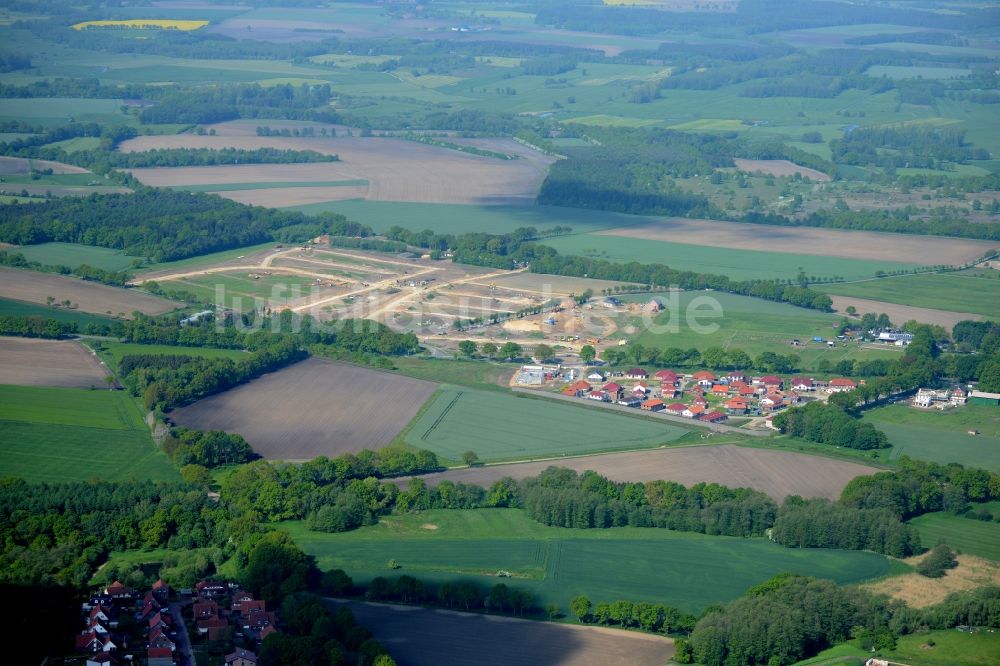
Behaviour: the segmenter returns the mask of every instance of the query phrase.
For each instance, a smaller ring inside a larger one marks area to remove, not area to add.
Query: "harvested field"
[[[132,312],[137,311],[152,315],[171,311],[182,304],[135,290],[113,287],[60,275],[5,267],[0,267],[0,298],[45,304],[47,297],[52,296],[58,304],[66,299],[70,300],[76,310],[98,314],[113,313],[130,317]]]
[[[558,624],[479,614],[396,605],[351,601],[339,605],[347,605],[362,625],[369,628],[400,666],[473,663],[483,666],[522,664],[573,666],[608,666],[613,665],[652,666],[666,663],[674,653],[673,641],[669,638],[602,627]]]
[[[435,390],[437,384],[360,367],[311,358],[228,391],[177,410],[171,414],[171,420],[182,426],[206,430],[222,430],[242,434],[257,453],[268,459],[305,460],[322,455],[333,456],[366,448],[375,449],[389,444],[414,416]]]
[[[296,188],[306,191],[281,193],[284,188],[257,192],[253,197],[264,197],[270,206],[289,206],[316,202],[321,195],[333,200],[360,196],[371,201],[395,201],[480,204],[532,204],[553,158],[529,151],[519,160],[505,161],[399,139],[377,137],[299,138],[247,136],[237,129],[229,136],[225,124],[216,126],[217,136],[180,135],[144,136],[121,143],[120,149],[126,152],[144,151],[159,148],[231,148],[252,149],[264,147],[294,150],[308,150],[339,155],[340,162],[297,165],[258,165],[137,169],[132,172],[145,184],[161,186],[173,186],[208,183],[269,182],[275,173],[279,181],[290,182],[288,173],[296,173],[295,181],[368,180],[368,187]],[[226,197],[247,201],[247,191],[224,192]]]
[[[788,160],[758,160],[735,158],[734,162],[738,170],[751,173],[758,172],[774,176],[792,176],[797,173],[816,181],[826,182],[831,180],[830,176],[820,171],[810,168],[801,166]]]
[[[31,386],[42,386],[88,388],[95,386],[103,387],[106,371],[92,354],[77,342],[10,337],[0,337],[0,384]]]
[[[218,192],[223,196],[239,203],[274,208],[313,204],[333,201],[365,198],[368,193],[368,186],[338,186],[334,187],[306,187],[268,188]]]
[[[680,239],[689,244],[737,249],[798,254],[808,254],[887,262],[960,265],[980,257],[993,248],[994,242],[903,234],[827,229],[811,227],[792,227],[726,222],[701,219],[661,218],[653,223],[597,232],[598,235],[618,236],[676,243]],[[803,264],[809,272],[808,264]]]
[[[903,305],[881,301],[857,298],[849,296],[839,296],[830,294],[835,312],[844,312],[848,306],[854,306],[858,313],[884,313],[888,315],[891,321],[901,324],[910,320],[916,320],[921,323],[941,325],[950,331],[957,322],[965,320],[981,320],[985,318],[978,314],[940,310]]]
[[[52,168],[54,174],[85,174],[90,173],[87,169],[58,162],[45,160],[11,157],[0,157],[0,175],[28,175],[32,169],[41,170]]]
[[[915,572],[889,578],[864,586],[873,592],[887,595],[906,602],[910,607],[921,608],[942,602],[950,593],[970,590],[991,585],[995,586],[1000,585],[1000,564],[975,556],[962,554],[957,556],[959,567],[947,571],[944,577],[936,579],[930,579]],[[910,564],[915,565],[927,555],[921,555],[905,560]]]
[[[579,472],[593,470],[613,480],[634,482],[663,479],[690,485],[701,482],[714,482],[731,487],[750,487],[766,493],[779,502],[792,493],[807,497],[837,498],[846,483],[857,476],[873,474],[879,470],[861,464],[798,453],[727,445],[719,445],[614,453],[604,455],[459,469],[422,476],[431,485],[443,479],[487,486],[507,475],[517,479],[535,475],[552,465],[571,468]]]

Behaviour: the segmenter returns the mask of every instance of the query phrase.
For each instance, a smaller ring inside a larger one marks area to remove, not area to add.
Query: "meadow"
[[[864,418],[886,433],[892,446],[891,457],[904,456],[944,464],[953,462],[1000,472],[1000,409],[991,406],[971,404],[943,412],[936,410],[923,410],[903,405],[894,405],[869,411],[864,414]],[[980,434],[974,436],[967,434],[972,429],[979,430]]]
[[[171,481],[180,479],[178,473],[163,453],[156,448],[134,402],[122,391],[12,386],[0,386],[0,446],[4,453],[0,458],[0,476],[16,475],[33,482],[55,482],[80,481],[96,478],[107,480],[144,479]]]
[[[982,521],[946,512],[934,512],[917,517],[909,521],[918,531],[924,546],[930,547],[942,541],[958,551],[1000,562],[1000,523],[992,521]],[[989,503],[971,505],[974,510],[984,507],[994,513],[1000,512],[1000,502],[995,501]]]
[[[646,347],[668,347],[704,349],[717,346],[726,349],[740,349],[754,356],[764,351],[799,355],[803,369],[813,369],[823,358],[834,364],[844,359],[897,358],[898,351],[891,349],[866,349],[850,343],[838,343],[838,347],[830,348],[824,343],[811,343],[813,336],[829,338],[835,334],[841,316],[796,307],[791,305],[720,292],[680,292],[678,312],[665,311],[653,320],[654,327],[647,328],[642,318],[636,317],[628,323],[637,330],[629,339]],[[697,324],[719,327],[713,332],[699,333],[687,321],[688,312],[697,317]],[[701,314],[711,311],[702,304],[714,301],[721,307],[721,317],[715,318]],[[623,300],[648,301],[648,295]],[[670,322],[677,323],[677,331],[669,330]],[[801,340],[801,347],[790,344],[794,339]]]
[[[994,271],[973,270],[950,273],[895,276],[886,278],[846,284],[815,285],[816,289],[826,293],[950,311],[974,313],[994,318],[1000,317],[1000,272]]]
[[[583,255],[621,263],[632,262],[665,264],[671,268],[726,275],[734,279],[795,279],[802,270],[809,276],[828,278],[839,276],[848,279],[874,276],[878,270],[888,271],[913,268],[915,264],[854,259],[827,256],[746,250],[598,234],[575,234],[542,241],[564,255]]]
[[[460,460],[464,451],[474,450],[481,460],[491,462],[553,456],[578,455],[614,450],[649,448],[677,441],[691,432],[685,428],[578,406],[479,390],[447,387],[442,389],[409,426],[403,438],[407,444],[432,451],[448,460]]]
[[[257,303],[266,301],[271,307],[287,304],[289,300],[300,298],[311,293],[311,289],[315,282],[315,278],[277,272],[254,279],[249,277],[247,272],[240,273],[215,273],[172,280],[162,283],[165,287],[183,290],[196,295],[203,302],[216,303],[218,290],[222,290],[223,297],[220,305],[245,311],[255,308]]]
[[[38,262],[44,265],[57,266],[63,265],[75,268],[83,264],[104,270],[115,271],[125,270],[131,267],[134,262],[142,259],[136,257],[128,256],[121,251],[107,248],[60,242],[51,242],[34,245],[18,246],[7,251],[23,254],[27,260]]]
[[[787,549],[763,539],[738,539],[656,529],[622,528],[588,530],[546,527],[530,519],[521,510],[501,509],[437,510],[385,517],[376,525],[340,534],[309,532],[302,522],[280,524],[307,553],[316,556],[321,569],[342,568],[359,583],[377,576],[410,575],[430,583],[472,579],[483,586],[495,584],[498,570],[512,572],[506,584],[531,591],[540,607],[553,602],[566,610],[572,598],[583,593],[595,602],[622,599],[668,604],[697,614],[710,604],[728,601],[742,594],[747,588],[778,573],[788,571],[828,578],[846,584],[885,575],[891,567],[888,558],[871,553],[810,549]],[[393,573],[386,564],[392,558],[402,567]]]
[[[912,634],[900,637],[892,651],[880,651],[880,658],[887,659],[912,666],[989,666],[1000,662],[1000,633],[980,631],[974,634],[955,630],[938,630]],[[871,656],[871,652],[860,648],[852,643],[844,643],[828,649],[812,658],[798,662],[791,666],[862,666]]]

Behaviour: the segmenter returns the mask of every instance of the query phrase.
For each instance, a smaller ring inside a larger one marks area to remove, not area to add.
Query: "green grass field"
[[[253,308],[258,300],[282,304],[288,299],[308,295],[315,278],[279,273],[254,279],[248,277],[248,272],[234,272],[232,273],[216,273],[174,280],[161,283],[167,288],[181,289],[195,294],[204,301],[215,302],[219,288],[223,290],[223,304],[227,307],[245,310]],[[330,270],[332,276],[340,273]]]
[[[635,225],[646,222],[649,218],[606,212],[546,206],[476,206],[472,205],[378,202],[359,200],[348,200],[306,205],[290,208],[311,214],[327,211],[339,212],[352,220],[372,226],[376,231],[383,232],[396,225],[415,231],[431,229],[439,233],[453,233],[458,234],[471,232],[506,233],[520,227],[533,226],[540,230],[549,229],[557,225],[570,226],[576,231],[589,231]]]
[[[826,344],[809,342],[813,336],[828,338],[835,333],[834,327],[841,319],[835,315],[796,307],[791,305],[720,292],[680,292],[677,313],[665,295],[658,296],[668,309],[653,320],[653,327],[647,327],[641,316],[632,318],[625,325],[635,327],[637,332],[629,337],[643,346],[660,348],[669,347],[705,349],[716,346],[726,349],[741,349],[754,356],[764,351],[799,355],[803,369],[813,369],[822,358],[834,363],[844,359],[885,357],[894,359],[899,353],[892,350],[875,350],[861,349],[855,344],[840,343],[836,348],[828,348]],[[702,316],[713,311],[707,306],[714,301],[721,309],[721,317]],[[696,325],[717,327],[715,331],[702,333],[695,329]],[[649,300],[649,296],[622,298],[644,302]],[[793,339],[800,339],[802,346],[792,346]]]
[[[508,379],[516,366],[512,364],[505,366],[487,362],[429,358],[407,357],[393,358],[393,363],[401,374],[430,381],[461,386],[490,390],[507,391]]]
[[[248,357],[247,353],[241,350],[225,349],[216,349],[204,347],[190,347],[163,345],[151,345],[105,341],[102,344],[107,356],[116,366],[122,357],[128,354],[142,354],[185,355],[206,358],[228,358],[237,361]]]
[[[1000,632],[981,631],[971,634],[953,629],[904,636],[899,639],[896,648],[883,656],[913,666],[992,666],[1000,662]],[[928,646],[929,640],[934,642],[934,646]]]
[[[956,550],[1000,562],[1000,523],[979,520],[956,515],[946,512],[935,512],[914,518],[909,522],[918,530],[923,545],[929,547],[943,541]],[[983,507],[995,513],[1000,509],[1000,502],[995,501],[984,504],[972,504],[973,510]]]
[[[239,257],[266,250],[275,248],[276,243],[268,242],[255,245],[232,249],[174,261],[154,263],[144,268],[144,272],[186,269],[195,269],[201,266],[211,265],[233,260]]]
[[[990,666],[1000,662],[1000,634],[981,631],[973,634],[952,629],[933,631],[902,636],[898,640],[896,648],[890,651],[880,651],[878,657],[913,666]],[[851,643],[844,643],[825,650],[813,658],[798,662],[792,666],[860,666],[873,655]]]
[[[55,482],[76,481],[98,478],[108,480],[136,479],[177,480],[180,476],[163,453],[155,447],[136,404],[123,392],[118,391],[12,386],[0,386],[0,450],[0,476],[19,476],[33,482]]]
[[[1000,407],[972,404],[944,412],[933,410],[923,410],[902,405],[894,405],[866,412],[863,418],[886,432],[893,447],[891,453],[892,457],[904,456],[944,464],[954,462],[1000,472]],[[970,429],[980,430],[980,434],[975,436],[967,434]]]
[[[49,307],[44,305],[7,299],[0,299],[0,314],[12,316],[35,316],[63,321],[73,322],[81,326],[88,324],[105,324],[109,322],[109,318],[88,313],[62,308]]]
[[[547,527],[533,521],[520,510],[486,509],[454,511],[436,510],[386,517],[377,525],[337,534],[309,532],[301,522],[280,524],[323,569],[342,568],[359,583],[377,576],[411,575],[428,582],[439,583],[451,580],[474,580],[484,587],[497,582],[496,571],[509,570],[514,577],[502,582],[532,591],[539,606],[554,602],[565,610],[573,597],[583,593],[596,602],[620,599],[665,603],[695,613],[712,603],[724,602],[739,596],[750,586],[781,572],[790,571],[850,583],[885,575],[889,570],[889,559],[870,553],[841,551],[784,549],[763,539],[737,539],[655,529],[631,528],[588,530]],[[402,566],[394,573],[386,565],[393,558]]]
[[[562,254],[591,256],[615,262],[659,263],[678,269],[726,275],[735,279],[794,279],[803,266],[808,275],[819,277],[840,277],[851,279],[874,276],[877,270],[894,270],[913,267],[914,265],[777,252],[767,252],[675,243],[635,238],[589,234],[577,234],[544,240],[544,244],[551,246]]]
[[[691,431],[683,428],[592,408],[523,397],[489,391],[447,387],[438,392],[409,426],[404,436],[405,442],[415,447],[428,449],[449,460],[460,460],[463,452],[473,449],[483,461],[514,460],[552,456],[575,455],[605,451],[654,447],[676,441]]]
[[[955,273],[900,276],[849,284],[815,285],[815,289],[831,294],[884,301],[913,306],[978,314],[994,318],[1000,317],[1000,278],[996,277],[996,271],[986,272],[979,271],[969,272],[964,271]]]
[[[52,242],[35,245],[19,246],[8,251],[22,253],[30,261],[35,261],[45,265],[62,265],[74,268],[81,265],[86,264],[99,269],[115,271],[128,269],[137,258],[129,256],[120,251],[107,248],[59,242]]]

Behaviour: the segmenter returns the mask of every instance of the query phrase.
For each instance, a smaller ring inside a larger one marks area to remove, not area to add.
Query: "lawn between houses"
[[[281,523],[276,526],[288,532],[307,553],[316,556],[321,569],[342,568],[360,584],[378,576],[410,575],[431,584],[470,579],[483,587],[499,582],[531,591],[539,608],[553,602],[566,612],[572,598],[583,593],[595,602],[625,599],[670,605],[695,614],[710,604],[735,599],[749,587],[780,572],[791,571],[848,584],[886,575],[892,570],[889,558],[869,552],[783,548],[764,539],[720,537],[652,528],[573,529],[543,526],[518,509],[480,509],[472,510],[434,510],[385,517],[376,525],[336,534],[310,532],[303,521]],[[497,579],[500,569],[512,573],[512,578]],[[402,567],[394,571],[387,566],[392,558]]]
[[[14,386],[0,386],[0,476],[20,476],[31,482],[59,482],[80,481],[96,478],[105,480],[148,479],[164,481],[179,480],[179,475],[165,455],[154,444],[140,412],[129,396],[120,391]]]

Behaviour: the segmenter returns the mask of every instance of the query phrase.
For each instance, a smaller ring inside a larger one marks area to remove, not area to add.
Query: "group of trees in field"
[[[674,482],[616,483],[591,471],[580,474],[566,468],[551,468],[532,478],[526,479],[519,484],[520,503],[531,517],[545,525],[572,528],[603,528],[624,526],[655,527],[710,534],[746,537],[762,535],[774,522],[777,506],[766,494],[749,489],[733,489],[717,484],[700,483],[687,488]]]
[[[212,468],[224,465],[244,463],[257,457],[242,436],[221,431],[201,431],[179,428],[166,439],[162,445],[164,450],[178,466],[196,465],[206,468]]]
[[[301,241],[323,233],[338,233],[347,222],[342,216],[326,213],[311,218],[301,213],[247,206],[206,194],[195,194],[165,189],[141,188],[134,193],[66,197],[41,203],[0,205],[0,241],[24,245],[55,241],[114,248],[139,257],[149,257],[156,261],[169,261],[226,249],[273,241]]]
[[[954,375],[966,380],[978,379],[980,390],[990,392],[1000,392],[1000,323],[992,321],[963,321],[957,323],[953,330],[954,342],[967,351],[974,351],[978,353],[954,357]]]
[[[0,335],[35,338],[56,339],[68,336],[79,332],[79,326],[74,322],[34,316],[0,315]]]
[[[226,390],[306,357],[307,353],[294,338],[276,339],[266,347],[257,350],[244,360],[236,361],[226,358],[208,358],[185,355],[131,354],[123,356],[119,364],[119,371],[125,386],[134,395],[141,398],[147,409],[166,411]]]
[[[882,449],[890,446],[886,435],[869,422],[864,422],[852,417],[844,409],[832,404],[816,401],[803,406],[789,409],[774,416],[774,424],[782,433],[833,446],[862,450]]]

